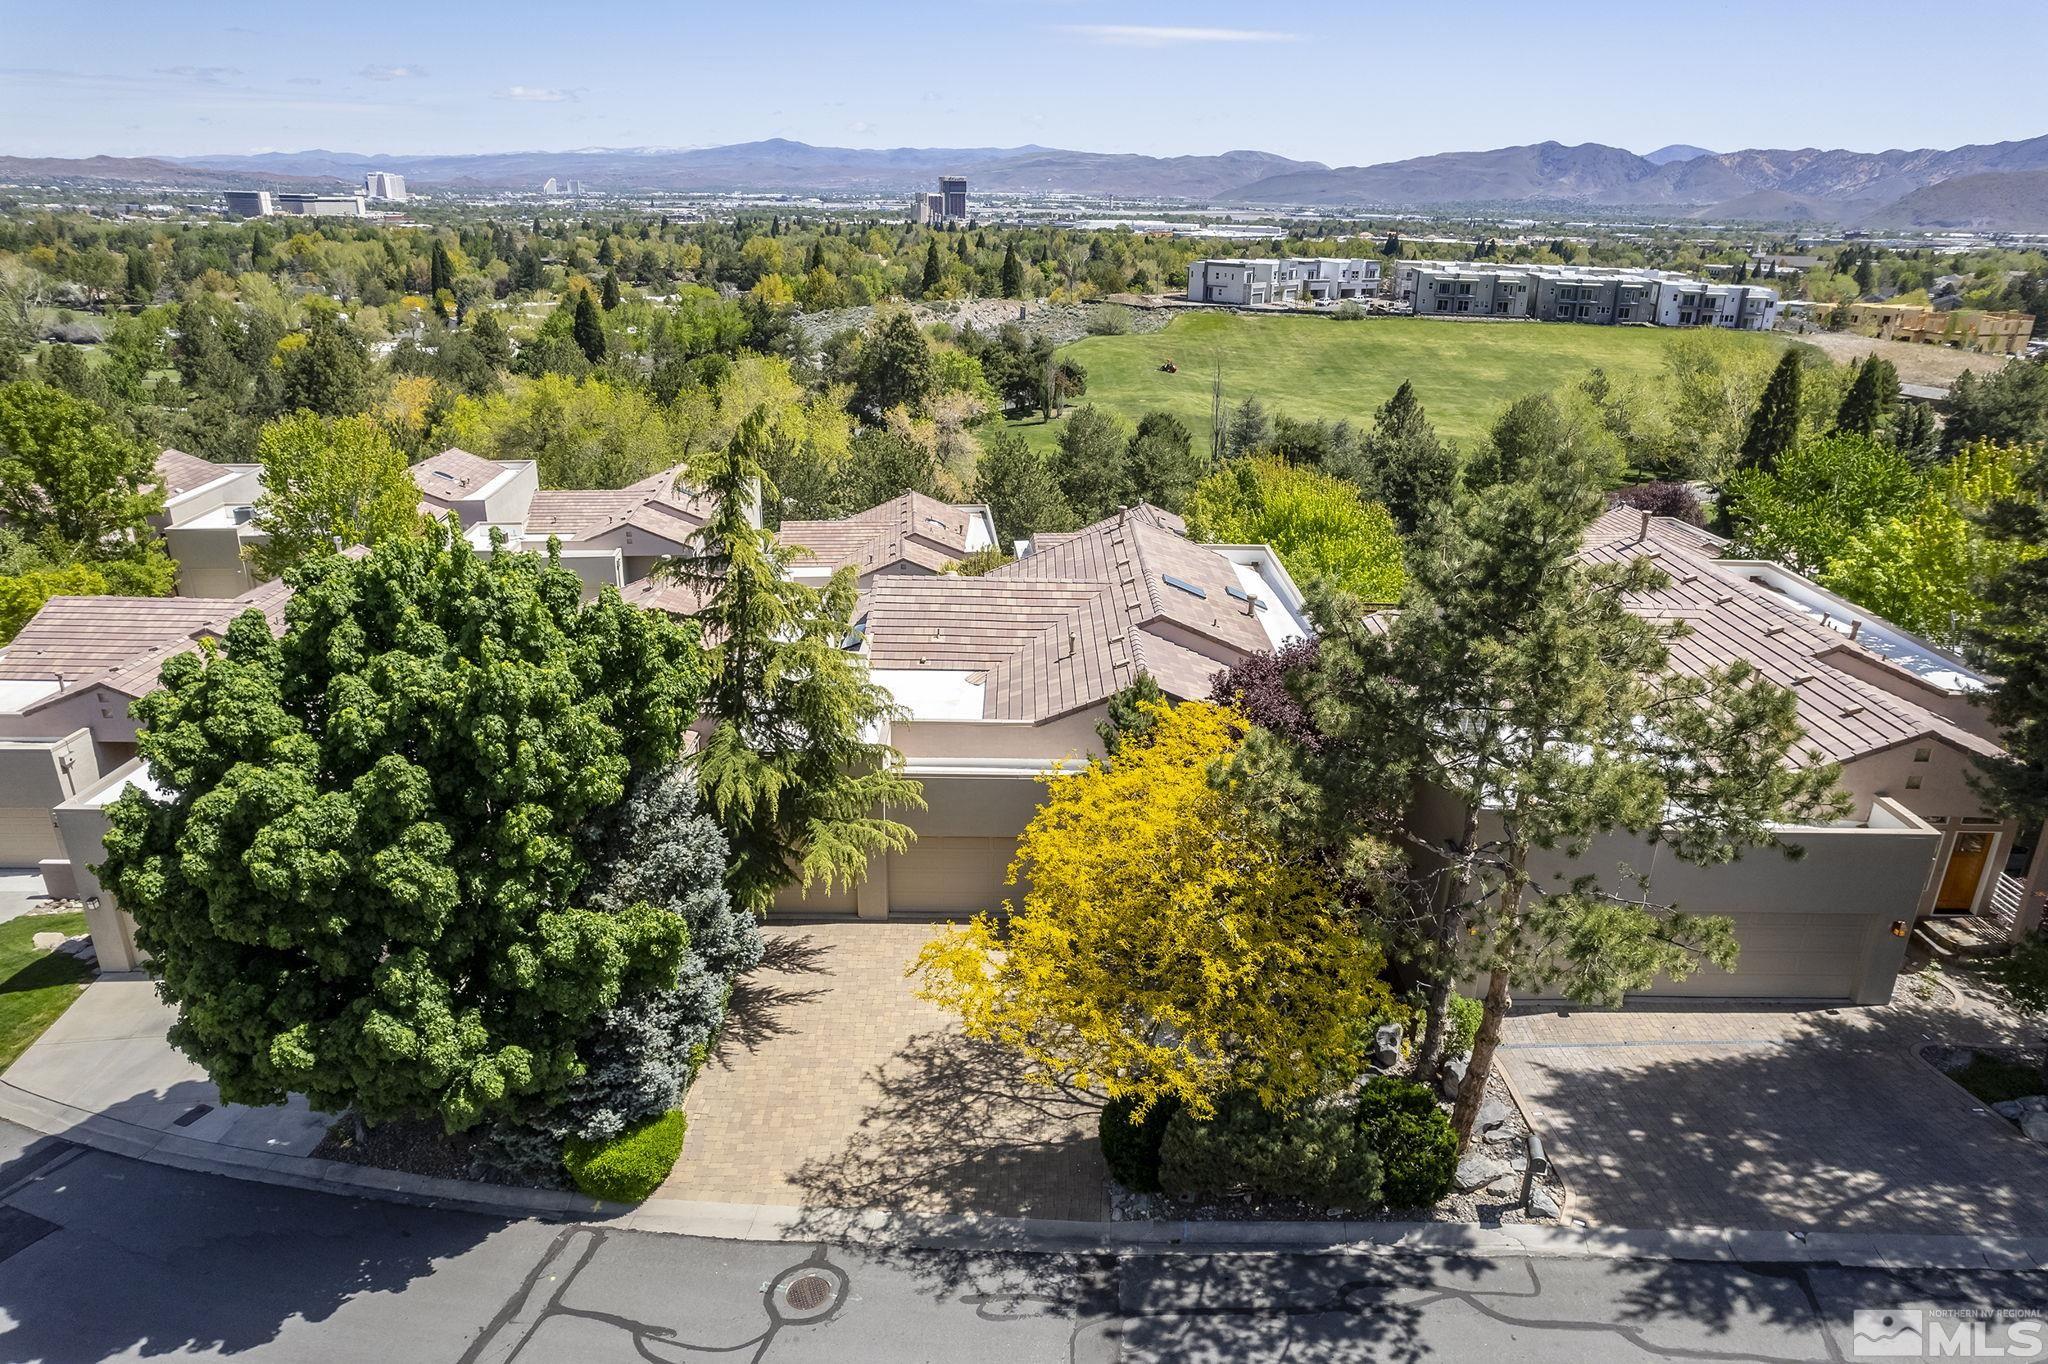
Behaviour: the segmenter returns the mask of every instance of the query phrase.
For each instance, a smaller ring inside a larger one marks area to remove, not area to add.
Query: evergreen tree
[[[1008,544],[1033,537],[1040,532],[1072,529],[1076,522],[1045,457],[1031,447],[1021,435],[999,424],[983,439],[981,456],[976,465],[972,496],[990,509],[999,543]]]
[[[130,303],[146,305],[153,303],[158,286],[158,273],[150,253],[146,247],[138,247],[127,252],[125,267],[127,299]]]
[[[573,312],[572,338],[586,360],[593,364],[601,362],[606,354],[607,346],[599,309],[587,289],[580,292]]]
[[[1225,440],[1225,455],[1233,459],[1248,457],[1269,447],[1273,437],[1272,425],[1263,405],[1256,396],[1247,396],[1232,413],[1228,421]]]
[[[470,332],[472,343],[480,357],[493,369],[509,368],[513,357],[509,339],[494,311],[486,310],[481,313]]]
[[[279,405],[283,411],[306,410],[326,417],[359,414],[367,406],[371,364],[366,346],[331,304],[314,306],[302,346],[280,346]]]
[[[1000,287],[1003,296],[1007,298],[1020,298],[1023,292],[1023,270],[1015,249],[1014,241],[1006,244],[1005,252],[1000,272]]]
[[[1985,709],[2004,741],[2004,755],[1986,762],[1988,790],[2000,808],[2035,825],[2048,818],[2048,554],[2016,559],[1983,586],[1984,613],[1967,637],[1973,661],[1996,678]],[[1982,519],[1986,534],[2005,547],[2023,553],[2048,546],[2048,454],[2037,449],[2021,478],[2017,496],[1994,503]]]
[[[1901,406],[1893,422],[1889,437],[1891,445],[1917,464],[1924,464],[1931,460],[1938,449],[1939,433],[1932,409],[1926,403],[1910,402]]]
[[[1787,350],[1772,373],[1747,428],[1738,456],[1738,467],[1772,470],[1781,458],[1796,446],[1799,435],[1800,398],[1802,359],[1797,348]]]
[[[2008,363],[1988,376],[1965,371],[1952,387],[1941,443],[1945,452],[1953,452],[1981,440],[1999,444],[2038,444],[2048,439],[2048,364],[2029,360]]]
[[[616,309],[620,302],[620,292],[616,270],[612,270],[605,275],[601,288],[601,303],[604,310],[608,312]]]
[[[1090,404],[1079,408],[1066,418],[1052,456],[1051,467],[1066,503],[1084,524],[1096,521],[1135,501],[1135,488],[1129,466],[1129,445],[1124,430],[1114,417]]]
[[[430,276],[429,293],[436,298],[445,291],[452,294],[454,286],[454,274],[452,261],[443,242],[437,237],[433,242],[430,260]]]
[[[787,572],[793,551],[755,523],[754,505],[779,497],[762,468],[774,437],[763,409],[748,413],[724,450],[707,461],[702,484],[715,509],[693,538],[691,555],[663,562],[661,574],[697,586],[709,595],[696,617],[711,643],[709,683],[701,715],[711,728],[689,759],[705,803],[727,836],[730,862],[725,883],[736,904],[762,914],[783,885],[853,886],[865,877],[870,856],[904,849],[913,834],[889,815],[890,809],[922,809],[921,784],[903,774],[900,754],[865,737],[897,708],[887,690],[871,682],[859,656],[845,649],[856,601],[855,572],[843,568],[823,590],[799,582]]]
[[[1871,257],[1866,254],[1859,259],[1854,271],[1854,277],[1859,296],[1866,296],[1873,292],[1876,286],[1876,272]]]
[[[898,406],[915,410],[921,407],[934,388],[935,376],[931,345],[907,310],[896,307],[877,319],[868,334],[863,338],[857,359],[852,407],[876,418]]]
[[[929,297],[937,290],[942,278],[942,268],[937,240],[935,236],[928,244],[919,291],[922,296]]]
[[[1365,494],[1385,506],[1404,536],[1413,533],[1433,511],[1449,507],[1459,476],[1456,451],[1439,439],[1410,383],[1405,380],[1378,413],[1372,432],[1364,444],[1371,481],[1361,481]]]
[[[1190,432],[1178,418],[1167,412],[1149,412],[1141,420],[1128,445],[1126,461],[1135,497],[1177,513],[1209,467],[1206,452],[1198,456],[1194,451]]]
[[[1898,374],[1891,362],[1872,355],[1864,359],[1838,409],[1834,426],[1835,432],[1875,437],[1882,421],[1895,402],[1898,392]]]

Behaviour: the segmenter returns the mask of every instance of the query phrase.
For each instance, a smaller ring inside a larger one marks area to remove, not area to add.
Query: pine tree
[[[1020,298],[1023,292],[1023,270],[1015,249],[1014,242],[1007,243],[1000,273],[1000,285],[1003,296],[1007,298]]]
[[[920,294],[928,297],[936,291],[942,279],[942,269],[937,239],[933,238],[929,243],[924,264],[920,288]]]
[[[982,453],[976,465],[972,494],[975,500],[989,507],[1000,544],[1033,537],[1040,532],[1071,529],[1076,522],[1045,457],[1031,447],[1020,434],[998,423],[982,441]]]
[[[765,913],[783,885],[852,887],[865,877],[871,856],[904,849],[914,835],[888,811],[924,808],[920,783],[903,774],[900,754],[865,737],[897,709],[888,692],[871,681],[859,656],[846,648],[856,601],[855,574],[843,568],[823,590],[798,582],[787,570],[793,551],[755,523],[753,507],[778,498],[762,467],[776,439],[762,408],[745,417],[724,451],[707,461],[702,484],[715,509],[691,541],[692,555],[663,562],[660,575],[695,585],[709,595],[696,617],[710,642],[710,677],[702,712],[711,729],[689,759],[704,800],[730,844],[727,887],[737,905]]]
[[[1404,535],[1414,532],[1432,512],[1448,507],[1458,479],[1457,452],[1438,437],[1410,383],[1405,380],[1379,411],[1371,434],[1366,439],[1365,450],[1371,469],[1371,483],[1362,490],[1385,507]]]
[[[472,343],[485,362],[494,369],[503,369],[509,366],[513,358],[509,339],[495,312],[487,310],[481,313],[470,332]]]
[[[453,292],[454,274],[452,261],[443,242],[437,237],[433,242],[430,260],[430,295],[437,297],[444,291]]]
[[[1898,393],[1898,375],[1895,367],[1888,361],[1873,355],[1865,358],[1858,367],[1856,375],[1837,412],[1834,427],[1835,432],[1874,437],[1882,421],[1893,405]]]
[[[1771,376],[1748,426],[1738,457],[1738,467],[1769,470],[1798,443],[1799,429],[1801,373],[1803,363],[1798,350],[1786,351]]]
[[[2004,740],[2004,756],[1987,763],[1988,788],[2000,808],[2037,825],[2048,816],[2048,555],[2013,561],[1983,587],[1984,614],[1968,635],[1972,659],[1997,679],[1985,708]],[[2007,547],[2022,551],[2048,545],[2048,454],[2037,450],[2020,480],[2019,496],[1994,503],[1983,519],[1987,536]]]
[[[1917,464],[1926,464],[1938,450],[1939,434],[1933,412],[1926,403],[1911,402],[1900,407],[1889,434],[1891,445]]]
[[[612,270],[605,275],[601,288],[601,304],[604,311],[611,311],[617,308],[620,302],[620,292],[616,270]]]
[[[572,333],[575,343],[586,359],[593,364],[603,361],[607,348],[599,309],[588,290],[579,293],[573,316]]]

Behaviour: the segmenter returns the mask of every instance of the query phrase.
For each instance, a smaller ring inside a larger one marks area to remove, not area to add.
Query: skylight
[[[1172,575],[1162,575],[1163,581],[1166,585],[1182,591],[1201,599],[1206,599],[1207,593],[1205,589]]]

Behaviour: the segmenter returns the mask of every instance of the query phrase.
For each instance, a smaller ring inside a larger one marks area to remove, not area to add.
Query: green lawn
[[[32,944],[35,934],[52,930],[75,936],[87,930],[83,913],[26,915],[0,924],[0,1071],[11,1065],[78,996],[95,969],[71,957],[37,950]]]
[[[1084,338],[1065,347],[1087,370],[1088,390],[1083,400],[1111,410],[1132,425],[1146,412],[1163,409],[1181,417],[1202,447],[1209,436],[1213,367],[1221,361],[1227,406],[1256,394],[1271,413],[1366,423],[1404,379],[1412,382],[1438,432],[1466,442],[1482,435],[1505,402],[1525,394],[1550,389],[1597,366],[1618,377],[1655,374],[1663,368],[1665,347],[1685,332],[1675,329],[1530,323],[1461,322],[1391,317],[1339,322],[1326,317],[1260,316],[1218,311],[1181,313],[1161,332]],[[1035,418],[1014,424],[1035,446],[1050,446],[1059,428]],[[1776,349],[1786,343],[1773,336],[1740,334],[1738,341]],[[1171,359],[1179,372],[1163,373],[1158,366]]]

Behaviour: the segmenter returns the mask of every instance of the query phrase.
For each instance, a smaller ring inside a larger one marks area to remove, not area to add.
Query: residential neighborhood
[[[1928,16],[1830,5],[1723,14],[1466,11],[1405,15],[1350,65],[1323,55],[1357,13],[985,6],[859,14],[620,8],[600,22],[371,1],[350,15],[24,12],[0,159],[0,1361],[1086,1361],[1090,1364],[2048,1358],[2048,139],[2012,126],[2011,102],[1900,100],[1883,81]],[[2048,17],[1995,13],[1944,75],[2048,37]]]

